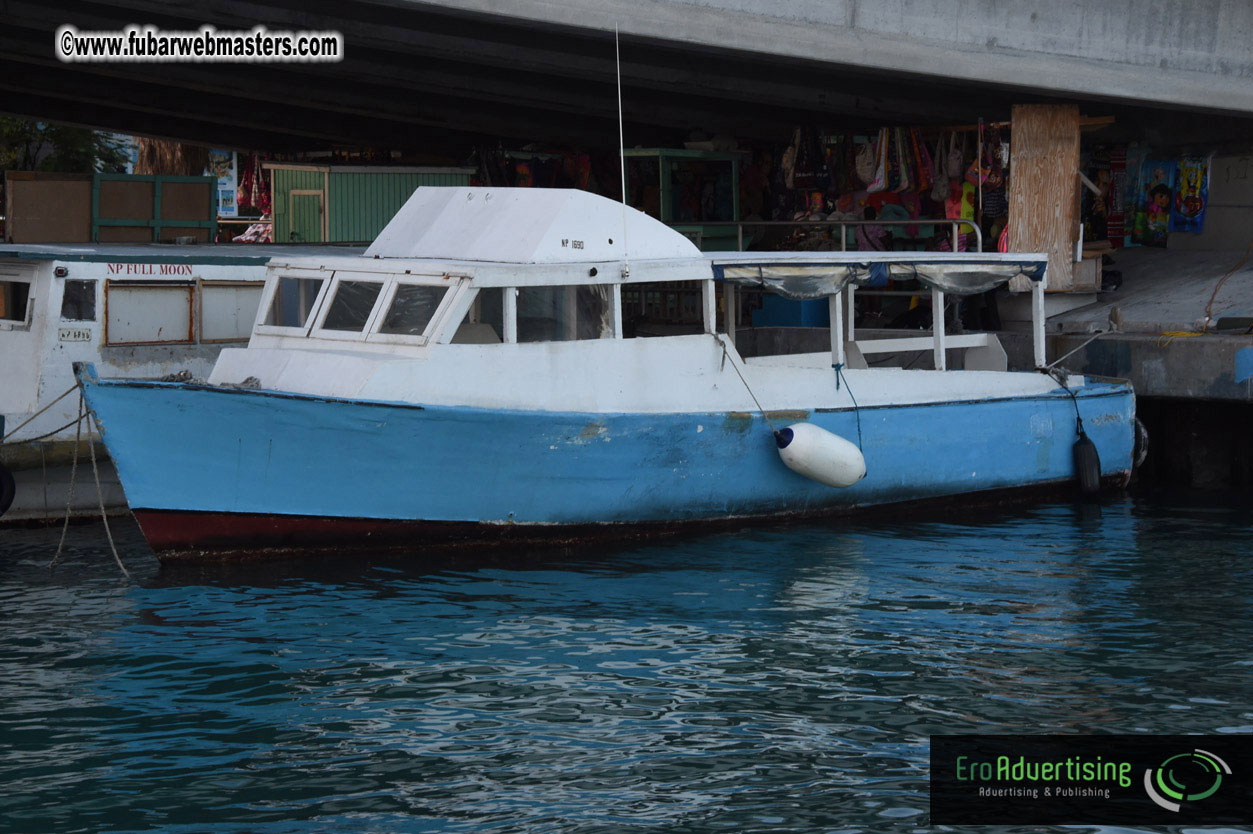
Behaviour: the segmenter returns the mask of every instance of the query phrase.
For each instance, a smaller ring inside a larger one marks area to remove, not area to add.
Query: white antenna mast
[[[629,259],[627,243],[627,183],[625,167],[625,151],[622,100],[621,69],[618,26],[615,22],[615,52],[617,87],[617,97],[619,132],[622,216],[623,229],[622,236],[624,259],[623,277],[629,277]]]

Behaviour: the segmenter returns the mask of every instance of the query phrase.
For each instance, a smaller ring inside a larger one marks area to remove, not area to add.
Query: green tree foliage
[[[0,170],[36,170],[69,173],[116,172],[124,169],[126,158],[124,151],[109,135],[89,129],[32,121],[14,117],[0,116]]]

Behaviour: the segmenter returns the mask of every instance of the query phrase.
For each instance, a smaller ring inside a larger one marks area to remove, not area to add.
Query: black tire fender
[[[16,493],[16,485],[12,473],[2,464],[0,464],[0,516],[7,512],[14,500]]]
[[[1133,470],[1139,468],[1143,463],[1148,453],[1150,438],[1146,427],[1139,417],[1134,417]]]

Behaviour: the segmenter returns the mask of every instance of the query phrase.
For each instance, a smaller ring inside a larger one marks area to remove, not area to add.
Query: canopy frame
[[[1032,326],[1034,362],[1037,368],[1046,366],[1044,292],[1047,286],[1047,254],[991,253],[862,253],[808,252],[804,253],[720,253],[710,256],[715,280],[725,284],[729,293],[737,286],[755,286],[794,300],[828,299],[830,318],[833,366],[843,366],[847,360],[845,348],[846,312],[848,340],[856,344],[853,317],[853,297],[857,287],[881,285],[890,279],[900,280],[914,278],[930,289],[933,312],[932,336],[892,340],[903,349],[932,349],[936,370],[946,370],[948,348],[972,346],[946,336],[943,312],[946,294],[969,295],[988,291],[1021,276],[1028,279],[1032,298]]]

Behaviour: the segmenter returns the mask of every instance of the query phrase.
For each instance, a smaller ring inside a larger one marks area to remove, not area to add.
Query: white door
[[[15,416],[34,412],[38,396],[38,385],[42,356],[39,348],[47,315],[47,279],[37,280],[36,265],[0,262],[0,415],[7,415],[10,420]],[[15,424],[9,423],[4,431],[11,431]]]

